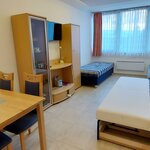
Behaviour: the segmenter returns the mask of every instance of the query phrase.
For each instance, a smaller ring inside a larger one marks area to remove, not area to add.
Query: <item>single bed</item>
[[[137,78],[129,77],[121,77],[116,83],[97,110],[96,115],[97,120],[98,118],[97,129],[97,139],[101,138],[119,144],[132,148],[138,149],[142,149],[146,150],[150,149],[150,106],[149,87],[149,83],[148,79]],[[127,137],[126,137],[124,141],[123,135],[127,135],[128,136],[129,134],[125,134],[130,132],[129,140]],[[138,139],[133,136],[138,135],[139,135]],[[142,138],[146,136],[146,140]],[[105,130],[104,132],[104,128],[106,129],[107,126],[107,131]],[[108,131],[108,128],[110,128],[110,131]],[[108,133],[111,132],[110,134]]]
[[[94,62],[89,64],[88,64],[81,67],[81,84],[84,85],[89,85],[93,86],[94,84],[94,86],[98,85],[107,78],[112,75],[114,66],[114,64],[109,62]]]

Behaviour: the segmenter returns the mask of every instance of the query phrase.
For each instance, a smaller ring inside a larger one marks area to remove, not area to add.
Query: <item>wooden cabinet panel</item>
[[[53,95],[53,102],[54,104],[59,102],[67,98],[68,96],[67,91],[62,91],[64,92],[61,92],[55,95]]]
[[[68,96],[72,95],[72,93],[73,95],[75,91],[75,87],[73,85],[72,88],[71,87],[68,91]]]
[[[75,89],[79,88],[81,86],[81,82],[80,67],[80,26],[71,24],[64,24],[62,27],[62,37],[63,37],[60,43],[62,48],[61,51],[61,58],[66,62],[72,63],[73,71],[73,81],[75,85]]]
[[[75,85],[75,89],[79,88],[81,85],[80,69],[80,30],[79,26],[75,25],[72,25],[72,55],[73,69],[74,81]]]

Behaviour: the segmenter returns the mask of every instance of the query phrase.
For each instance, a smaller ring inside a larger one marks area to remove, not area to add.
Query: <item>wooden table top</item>
[[[37,107],[38,104],[43,102],[44,98],[45,97],[42,97],[30,95],[25,94],[11,91],[1,90],[0,88],[0,130],[2,129],[9,124],[16,120],[22,116],[26,114]]]

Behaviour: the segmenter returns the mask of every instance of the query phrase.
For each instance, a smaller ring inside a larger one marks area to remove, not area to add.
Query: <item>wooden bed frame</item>
[[[103,121],[98,120],[97,123],[97,140],[101,139],[104,140],[117,144],[127,147],[139,150],[150,150],[150,132],[134,128],[131,128],[129,127],[116,124]]]

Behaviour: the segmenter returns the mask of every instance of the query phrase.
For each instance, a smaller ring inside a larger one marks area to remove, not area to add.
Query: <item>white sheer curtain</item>
[[[107,55],[130,56],[150,56],[150,8],[146,7],[144,8],[139,8],[127,10],[117,11],[115,11],[103,13],[102,24],[102,51],[103,55]]]

